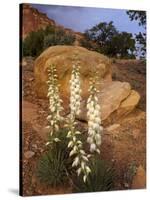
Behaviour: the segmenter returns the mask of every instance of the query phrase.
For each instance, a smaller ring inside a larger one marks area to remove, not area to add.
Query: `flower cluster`
[[[80,77],[79,66],[77,65],[73,65],[73,68],[70,83],[70,94],[71,92],[70,99],[70,111],[71,109],[70,115],[68,120],[67,125],[69,129],[67,136],[69,139],[68,148],[71,148],[70,155],[74,157],[72,165],[72,167],[76,167],[78,176],[81,174],[83,174],[83,181],[86,182],[88,175],[91,171],[88,165],[88,156],[83,149],[83,145],[81,141],[78,139],[78,135],[82,134],[81,133],[80,131],[76,131],[75,125],[76,127],[75,116],[78,115],[80,112],[81,92],[80,83]]]
[[[79,115],[80,111],[80,107],[81,95],[81,87],[80,78],[80,74],[79,69],[81,68],[77,65],[73,65],[73,68],[71,76],[70,85],[70,104],[71,114]]]
[[[63,109],[61,105],[62,101],[60,98],[59,93],[59,89],[58,80],[57,71],[55,65],[50,65],[49,69],[48,70],[48,82],[47,80],[48,88],[48,93],[47,95],[49,99],[49,111],[50,111],[48,116],[47,119],[49,123],[49,125],[48,127],[50,131],[49,138],[50,140],[59,141],[59,139],[57,138],[55,138],[55,134],[59,129],[60,123],[63,119],[63,118],[60,114],[60,113]],[[46,143],[49,144],[50,142]]]
[[[87,141],[90,145],[90,152],[94,153],[95,152],[99,153],[100,154],[99,146],[101,145],[101,133],[103,129],[101,125],[101,121],[100,114],[101,114],[100,110],[100,106],[98,100],[98,96],[97,98],[98,91],[96,87],[96,82],[97,84],[96,77],[94,77],[90,82],[90,87],[89,89],[90,95],[87,101],[87,107],[88,113],[87,111],[88,125],[88,136]]]
[[[91,170],[88,165],[88,161],[89,161],[88,157],[89,157],[83,149],[83,143],[78,139],[78,135],[82,134],[81,133],[80,131],[76,131],[75,127],[76,123],[72,117],[70,116],[68,120],[68,125],[69,131],[67,135],[67,138],[69,138],[68,148],[69,148],[73,149],[71,150],[69,156],[72,157],[73,155],[73,160],[72,167],[76,167],[78,169],[76,170],[78,177],[81,173],[83,176],[83,181],[86,182],[88,175],[91,171]]]

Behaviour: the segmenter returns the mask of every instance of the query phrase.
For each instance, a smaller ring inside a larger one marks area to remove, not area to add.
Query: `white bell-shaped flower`
[[[90,173],[90,169],[88,165],[88,160],[87,155],[83,149],[83,145],[81,141],[78,139],[78,135],[82,134],[81,133],[81,132],[76,130],[75,127],[76,126],[75,117],[80,114],[81,95],[81,86],[80,77],[79,66],[77,65],[73,65],[73,68],[70,81],[70,105],[69,103],[70,109],[70,115],[68,121],[69,132],[68,132],[67,136],[69,139],[68,148],[72,148],[71,149],[69,156],[75,156],[75,158],[72,164],[72,167],[76,167],[77,169],[76,171],[78,175],[83,174],[83,178],[84,182],[86,182],[88,173]]]
[[[63,118],[60,113],[63,109],[62,105],[61,107],[62,100],[60,99],[59,92],[58,78],[57,73],[56,67],[54,65],[50,65],[49,69],[48,70],[48,82],[47,80],[48,88],[48,93],[47,95],[49,99],[49,108],[50,112],[47,118],[48,121],[50,125],[50,136],[54,137],[53,138],[53,141],[57,142],[58,140],[59,142],[59,138],[55,138],[55,135],[54,135],[59,129],[59,125]]]
[[[103,129],[102,130],[101,121],[101,116],[100,107],[97,94],[98,94],[98,90],[96,88],[96,83],[94,79],[92,80],[91,80],[89,89],[90,93],[89,97],[87,101],[87,109],[88,127],[88,135],[87,141],[90,145],[90,150],[92,153],[96,152],[100,153],[99,148],[99,147],[101,144],[101,133]]]

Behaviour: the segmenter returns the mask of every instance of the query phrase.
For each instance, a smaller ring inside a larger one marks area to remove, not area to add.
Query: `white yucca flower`
[[[77,115],[80,114],[80,110],[81,96],[81,87],[80,78],[80,74],[79,69],[81,68],[77,65],[73,65],[73,68],[71,76],[70,85],[70,108],[71,112],[73,115]]]
[[[69,156],[73,156],[74,158],[72,165],[72,167],[76,167],[77,169],[77,173],[78,177],[81,173],[83,176],[83,181],[86,182],[87,178],[88,175],[91,171],[88,165],[88,159],[87,155],[83,149],[83,145],[81,141],[78,138],[78,137],[81,133],[81,132],[76,130],[76,126],[75,117],[80,114],[81,93],[81,87],[79,67],[78,65],[73,65],[73,68],[71,76],[70,85],[70,114],[68,118],[67,125],[69,129],[67,136],[69,139],[68,148],[72,149],[71,150]]]
[[[101,125],[101,117],[100,106],[98,100],[98,96],[97,98],[98,91],[96,87],[97,82],[96,81],[96,77],[95,77],[90,81],[90,85],[89,89],[90,95],[87,101],[87,109],[88,127],[88,135],[87,142],[89,143],[90,147],[90,152],[93,153],[95,152],[100,153],[99,146],[100,148],[101,142],[101,134],[103,129]]]
[[[60,141],[59,138],[55,137],[55,133],[59,130],[60,123],[63,119],[63,118],[60,113],[63,109],[62,105],[61,107],[62,100],[60,98],[59,93],[59,89],[58,80],[57,71],[55,65],[50,65],[50,67],[48,69],[48,82],[47,80],[48,88],[48,93],[47,95],[49,99],[49,114],[47,118],[49,124],[50,130],[49,128],[50,132],[49,136],[50,140],[52,140],[56,142],[58,142]]]

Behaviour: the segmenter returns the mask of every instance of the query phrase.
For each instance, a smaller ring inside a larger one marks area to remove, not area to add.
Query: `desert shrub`
[[[67,131],[65,130],[67,129],[62,129],[56,134],[58,134],[61,141],[62,142],[56,142],[51,145],[48,147],[48,151],[43,154],[38,162],[37,167],[37,176],[40,181],[45,183],[48,185],[52,186],[56,186],[67,183],[69,179],[68,178],[73,172],[72,166],[72,161],[69,157],[69,152],[67,149],[68,142],[66,138]]]
[[[143,31],[138,33],[139,34],[135,34],[135,38],[137,43],[136,47],[137,45],[137,52],[136,52],[139,57],[143,60],[145,60],[146,56],[146,12],[144,11],[137,11],[133,10],[130,10],[126,11],[126,12],[129,17],[131,21],[135,21],[134,20],[138,22],[138,25],[143,27]]]
[[[64,157],[63,152],[59,151],[55,153],[55,154],[50,151],[46,153],[41,157],[41,158],[39,162],[38,168],[37,175],[40,180],[41,181],[47,183],[48,185],[55,186],[59,185],[65,182],[66,182],[66,177],[67,179],[66,172],[65,160]]]
[[[133,162],[129,163],[129,165],[128,165],[125,173],[124,174],[124,181],[130,185],[131,186],[133,178],[135,175],[137,171],[137,165],[135,161],[131,161]]]
[[[86,30],[84,34],[85,39],[81,41],[81,45],[82,45],[91,50],[94,50],[98,52],[106,55],[110,57],[117,57],[119,56],[121,58],[131,58],[131,59],[135,58],[135,51],[136,49],[135,40],[132,34],[127,32],[119,32],[114,25],[112,21],[108,23],[104,22],[101,22],[95,26],[94,26],[90,29]]]
[[[94,50],[92,49],[94,49],[93,46],[90,41],[84,38],[80,39],[80,45],[88,49]]]
[[[44,34],[43,30],[40,30],[36,32],[32,32],[24,39],[23,44],[23,56],[38,56],[43,50],[43,44]]]
[[[74,42],[75,38],[72,34],[65,34],[65,32],[63,31],[56,31],[56,33],[55,34],[51,34],[51,33],[45,36],[44,39],[44,49],[45,49],[50,46],[59,45],[70,45]]]
[[[44,29],[39,29],[41,30],[31,32],[24,40],[23,43],[23,56],[37,56],[44,50],[50,46],[57,45],[71,45],[75,41],[75,37],[74,35],[70,33],[66,33],[65,31],[60,28],[57,28],[53,26],[49,26]]]
[[[113,167],[109,165],[106,161],[102,160],[99,160],[101,159],[97,157],[93,157],[90,161],[89,166],[91,170],[91,172],[89,175],[86,183],[83,183],[82,178],[83,177],[74,178],[73,182],[74,184],[74,188],[75,192],[90,192],[103,191],[107,191],[112,190],[114,186],[114,182],[115,174]]]

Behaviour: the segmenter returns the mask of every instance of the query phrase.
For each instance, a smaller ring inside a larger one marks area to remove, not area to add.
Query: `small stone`
[[[44,151],[41,147],[39,150],[41,153],[44,152]]]
[[[43,110],[39,110],[38,113],[41,114],[45,113],[45,111]]]
[[[34,156],[36,154],[32,151],[26,151],[24,155],[26,159],[28,159]]]
[[[137,170],[136,174],[133,178],[132,185],[132,189],[142,189],[146,188],[146,175],[145,171],[141,165],[140,165]]]
[[[32,147],[36,149],[37,149],[37,145],[35,144],[33,144]]]
[[[140,130],[138,129],[134,129],[132,133],[134,139],[137,139],[138,138],[140,134]]]
[[[33,175],[32,178],[32,183],[33,185],[36,184],[37,180],[35,175]]]
[[[24,59],[22,62],[22,65],[23,67],[27,65],[27,63]]]
[[[124,185],[125,188],[129,188],[129,184],[125,182]]]
[[[29,81],[33,81],[35,79],[33,78],[29,78]]]

